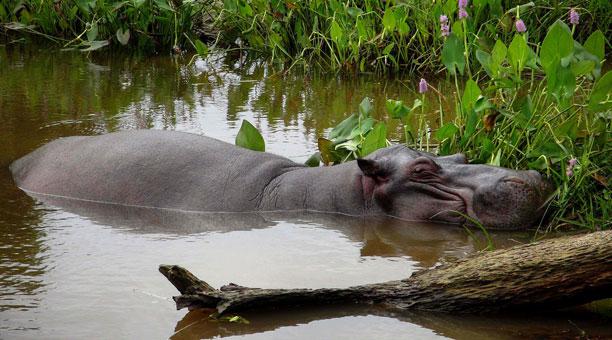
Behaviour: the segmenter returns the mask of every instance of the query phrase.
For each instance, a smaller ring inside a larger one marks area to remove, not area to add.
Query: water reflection
[[[37,307],[39,300],[38,296],[44,289],[46,283],[42,280],[41,275],[46,271],[45,256],[46,247],[44,243],[45,232],[39,228],[33,227],[40,223],[41,219],[40,211],[36,209],[34,201],[14,186],[5,167],[0,167],[0,202],[4,202],[0,206],[0,258],[0,312],[10,309],[18,309],[25,310]]]
[[[384,338],[430,339],[435,338],[469,339],[508,339],[531,338],[559,339],[576,338],[611,338],[612,332],[608,325],[609,319],[585,310],[562,312],[554,312],[547,315],[532,315],[528,318],[516,315],[487,316],[461,315],[421,312],[395,312],[374,306],[345,306],[341,307],[303,308],[290,313],[272,312],[246,312],[240,315],[249,320],[249,324],[218,321],[209,317],[210,311],[196,310],[189,312],[175,325],[175,332],[170,338],[174,340],[187,339],[230,338],[260,333],[247,338],[311,338],[315,334],[320,334],[324,337],[330,334],[342,334],[348,338],[380,338],[380,334],[385,334]]]

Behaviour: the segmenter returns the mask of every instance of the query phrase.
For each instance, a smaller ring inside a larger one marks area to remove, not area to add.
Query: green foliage
[[[18,1],[0,0],[0,26],[10,30],[41,35],[62,43],[65,47],[76,48],[86,51],[93,51],[109,45],[130,46],[151,50],[160,47],[180,49],[185,46],[189,37],[194,37],[193,24],[207,12],[212,13],[215,9],[213,0],[132,0],[128,1],[112,0],[71,0],[63,1],[41,0],[24,0]]]
[[[387,145],[387,132],[385,124],[380,122],[376,123],[375,119],[371,117],[373,107],[370,98],[364,98],[359,106],[359,112],[353,114],[341,122],[331,130],[327,138],[319,138],[318,143],[320,157],[325,165],[335,164],[362,157],[378,149]]]
[[[265,152],[265,143],[263,138],[259,131],[247,120],[243,120],[240,128],[235,140],[236,145],[244,148],[256,151]]]

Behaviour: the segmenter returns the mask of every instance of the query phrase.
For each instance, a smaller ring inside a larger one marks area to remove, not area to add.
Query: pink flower
[[[459,9],[458,14],[458,18],[460,19],[467,18],[468,16],[468,14],[466,10],[464,10],[466,9],[462,7],[460,8]]]
[[[522,33],[526,32],[527,29],[525,24],[522,19],[518,19],[515,23],[516,30],[520,33]]]
[[[421,78],[419,84],[419,93],[423,94],[423,93],[427,92],[428,88],[428,85],[425,79],[423,78]]]
[[[574,25],[578,25],[579,23],[579,15],[575,8],[571,8],[569,12],[569,18],[570,24]]]
[[[449,36],[450,34],[450,29],[449,25],[445,24],[442,24],[441,27],[441,35],[445,37]]]
[[[568,165],[566,169],[566,175],[568,178],[573,176],[573,170],[577,162],[577,160],[576,158],[572,158],[568,161]]]
[[[467,7],[468,3],[468,0],[459,0],[458,2],[458,6],[460,9],[463,8]]]
[[[448,21],[448,17],[445,15],[440,15],[439,20],[441,24],[446,24]]]

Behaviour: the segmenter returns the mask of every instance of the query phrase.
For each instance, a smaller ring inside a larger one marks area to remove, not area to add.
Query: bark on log
[[[301,305],[351,303],[384,303],[396,308],[471,313],[493,312],[523,308],[559,308],[568,307],[612,296],[612,231],[598,231],[590,234],[557,238],[490,252],[480,253],[462,260],[436,268],[419,271],[407,279],[338,289],[269,289],[249,288],[231,284],[215,289],[180,266],[161,265],[159,270],[182,294],[173,298],[178,308],[214,308],[219,314],[257,308],[274,309],[295,307]]]

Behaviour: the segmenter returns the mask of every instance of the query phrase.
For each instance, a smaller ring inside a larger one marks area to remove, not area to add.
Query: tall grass
[[[416,1],[350,0],[263,1],[226,0],[215,25],[221,34],[221,41],[232,42],[258,56],[265,55],[273,60],[292,65],[301,65],[306,68],[339,69],[363,71],[438,71],[442,44],[439,16],[456,17],[458,9],[457,0]],[[583,41],[595,29],[601,29],[606,36],[610,36],[612,5],[608,0],[590,1],[491,1],[475,0],[468,5],[469,20],[464,22],[454,21],[450,23],[452,31],[462,37],[468,46],[490,48],[498,39],[507,44],[512,40],[518,5],[536,42],[544,38],[547,28],[556,20],[567,16],[570,8],[576,8],[581,14],[581,25],[577,27],[576,36]],[[469,59],[475,64],[475,59]]]

